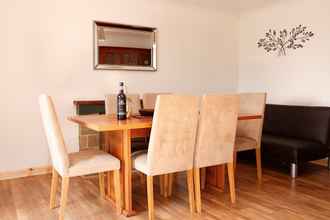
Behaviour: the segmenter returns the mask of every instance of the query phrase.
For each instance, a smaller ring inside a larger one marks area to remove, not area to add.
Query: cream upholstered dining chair
[[[132,115],[138,115],[141,108],[140,94],[127,94],[128,103],[129,110]],[[105,96],[105,112],[108,116],[109,115],[117,114],[117,95],[115,94],[110,94]],[[136,137],[132,139],[133,151],[133,152],[136,151],[141,150],[146,148],[147,142],[147,138],[144,133],[141,137],[137,136]]]
[[[130,114],[135,115],[139,114],[139,110],[141,109],[141,105],[140,96],[139,94],[126,94],[127,99],[127,103],[128,109],[126,110],[130,112]],[[105,106],[106,114],[116,114],[117,112],[117,95],[115,94],[110,94],[105,96]]]
[[[237,133],[235,144],[235,148],[234,159],[236,164],[237,151],[238,152],[256,149],[256,156],[257,176],[260,182],[262,178],[261,153],[260,149],[261,145],[262,127],[263,129],[264,114],[266,99],[266,93],[239,93],[240,99],[240,107],[239,114],[252,114],[261,115],[262,117],[261,119],[247,120],[242,120],[238,122]]]
[[[195,193],[196,209],[199,214],[201,210],[200,168],[204,168],[217,165],[225,164],[227,165],[230,191],[231,202],[235,204],[235,189],[233,159],[234,146],[236,133],[239,104],[239,95],[205,95],[202,99],[198,129],[195,153],[194,162],[194,175]]]
[[[140,133],[142,134],[137,135],[131,140],[132,148],[132,157],[136,154],[142,153],[147,151],[148,140],[148,136],[149,135],[144,132]],[[138,115],[141,108],[141,104],[140,95],[138,94],[126,94],[126,96],[128,100],[128,109],[132,115]],[[109,94],[105,96],[105,112],[108,116],[109,115],[117,114],[117,95],[115,94]],[[140,175],[141,184],[145,184],[145,178],[144,176],[141,172]],[[107,141],[107,137],[105,137],[106,143]]]
[[[133,165],[135,169],[147,175],[148,210],[149,214],[149,220],[154,219],[153,181],[153,177],[157,175],[161,175],[178,172],[185,171],[187,172],[187,179],[190,209],[192,213],[194,209],[193,169],[193,161],[197,126],[198,120],[199,98],[194,96],[164,95],[159,95],[157,98],[151,132],[148,152],[144,154],[140,154],[133,158]]]
[[[58,179],[60,175],[62,178],[62,186],[60,204],[59,218],[60,220],[64,219],[64,212],[67,200],[67,196],[69,184],[69,178],[79,176],[99,173],[99,178],[100,192],[102,197],[105,197],[104,178],[104,172],[113,171],[114,173],[114,181],[117,212],[121,213],[121,197],[120,176],[119,172],[120,166],[120,161],[111,155],[99,150],[94,149],[90,150],[85,150],[78,152],[68,154],[66,146],[51,97],[44,95],[39,95],[39,103],[43,124],[47,139],[53,167],[51,184],[50,205],[51,209],[55,208],[56,193],[59,179]]]
[[[174,179],[174,174],[164,174],[166,175],[161,175],[159,176],[160,184],[160,194],[164,196],[165,197],[171,196],[172,192],[172,188]],[[142,105],[144,109],[153,109],[155,108],[156,100],[158,95],[168,95],[172,93],[168,93],[164,92],[165,93],[144,93],[142,96]]]
[[[155,107],[156,99],[158,95],[167,95],[171,93],[144,93],[142,96],[142,100],[143,108],[146,109],[154,109]]]

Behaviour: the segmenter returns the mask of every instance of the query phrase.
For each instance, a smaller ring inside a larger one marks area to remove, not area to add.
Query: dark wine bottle
[[[118,120],[125,120],[126,118],[126,96],[124,92],[124,83],[122,82],[120,82],[120,91],[118,95],[117,96],[117,116]]]

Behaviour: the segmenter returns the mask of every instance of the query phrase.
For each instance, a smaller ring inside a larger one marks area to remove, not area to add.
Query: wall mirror
[[[156,55],[156,30],[155,28],[109,23],[94,21],[94,68],[97,69],[124,70],[132,70],[155,71],[157,70]]]

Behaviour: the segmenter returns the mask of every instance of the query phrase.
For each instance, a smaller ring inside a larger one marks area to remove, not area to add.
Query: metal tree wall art
[[[299,48],[303,48],[305,43],[311,39],[314,35],[314,33],[310,31],[307,31],[307,27],[305,26],[300,25],[294,28],[289,32],[285,29],[279,31],[279,33],[274,30],[270,29],[265,35],[266,37],[259,40],[257,44],[259,48],[262,47],[268,52],[273,52],[277,51],[279,56],[284,56],[286,55],[286,51],[287,49],[291,49],[295,50]]]

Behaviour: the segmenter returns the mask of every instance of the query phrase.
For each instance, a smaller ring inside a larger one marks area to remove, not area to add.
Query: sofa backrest
[[[314,141],[324,144],[328,144],[329,134],[329,127],[330,111],[330,107],[299,106],[279,105],[267,104],[265,110],[265,115],[263,133],[278,135],[289,137],[298,138]]]

